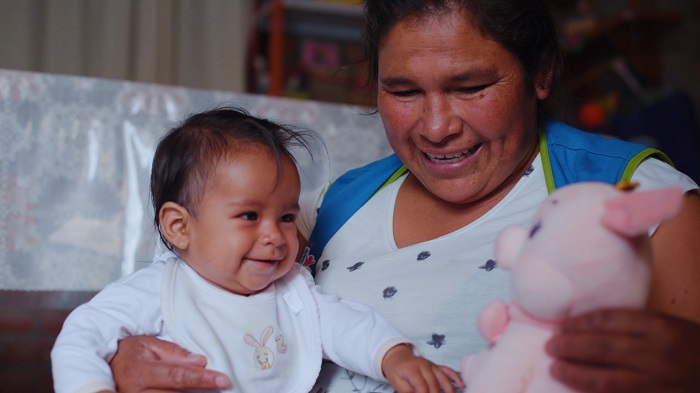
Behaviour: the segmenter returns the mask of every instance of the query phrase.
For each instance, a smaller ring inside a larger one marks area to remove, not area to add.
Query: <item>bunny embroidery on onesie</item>
[[[244,341],[255,348],[254,358],[256,364],[260,369],[265,370],[270,369],[274,361],[274,354],[272,350],[265,345],[273,332],[273,326],[268,326],[263,330],[259,343],[254,337],[249,334],[245,334]],[[278,338],[282,337],[281,334]]]

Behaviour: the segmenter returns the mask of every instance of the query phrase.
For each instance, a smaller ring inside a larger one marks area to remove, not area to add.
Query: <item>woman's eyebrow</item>
[[[379,81],[381,85],[389,87],[392,87],[408,85],[413,83],[410,79],[406,78],[398,77],[390,77],[388,78],[380,78]]]
[[[465,82],[475,80],[481,80],[487,78],[491,78],[497,73],[491,69],[480,69],[478,70],[472,70],[457,74],[450,77],[448,82]],[[379,78],[380,84],[387,87],[393,87],[409,85],[414,83],[410,78],[402,77],[387,77],[385,78]]]
[[[453,76],[449,78],[450,81],[455,82],[461,82],[473,80],[480,80],[485,78],[489,78],[493,77],[496,73],[493,69],[479,69],[477,70],[472,70],[462,73]]]

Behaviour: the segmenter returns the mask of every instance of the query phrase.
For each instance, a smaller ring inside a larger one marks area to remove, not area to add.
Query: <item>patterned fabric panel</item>
[[[300,151],[299,157],[304,187],[313,187],[333,179],[346,170],[390,154],[391,150],[385,138],[379,118],[363,108],[309,101],[102,79],[13,71],[0,69],[0,289],[45,290],[99,290],[107,283],[148,264],[161,251],[152,224],[148,185],[151,158],[159,137],[189,114],[223,105],[242,107],[252,114],[282,123],[298,126],[318,132],[326,147],[317,146],[312,160]]]

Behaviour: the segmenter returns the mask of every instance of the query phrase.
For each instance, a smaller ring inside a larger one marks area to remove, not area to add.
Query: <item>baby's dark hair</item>
[[[312,136],[311,132],[280,124],[264,119],[256,118],[241,108],[221,107],[189,116],[182,123],[168,131],[159,142],[153,158],[150,183],[151,199],[154,212],[154,223],[161,239],[167,248],[172,250],[172,246],[164,237],[160,229],[159,211],[166,202],[172,201],[182,206],[195,216],[198,203],[205,191],[205,187],[208,177],[222,159],[226,159],[237,152],[254,145],[269,149],[277,164],[277,174],[281,173],[282,163],[284,156],[297,163],[291,152],[291,148],[302,147],[311,155],[308,137]]]

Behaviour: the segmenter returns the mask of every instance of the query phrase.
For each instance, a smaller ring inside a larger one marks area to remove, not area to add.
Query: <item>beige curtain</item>
[[[252,0],[0,0],[0,68],[100,77],[232,91],[245,91],[245,66]]]

